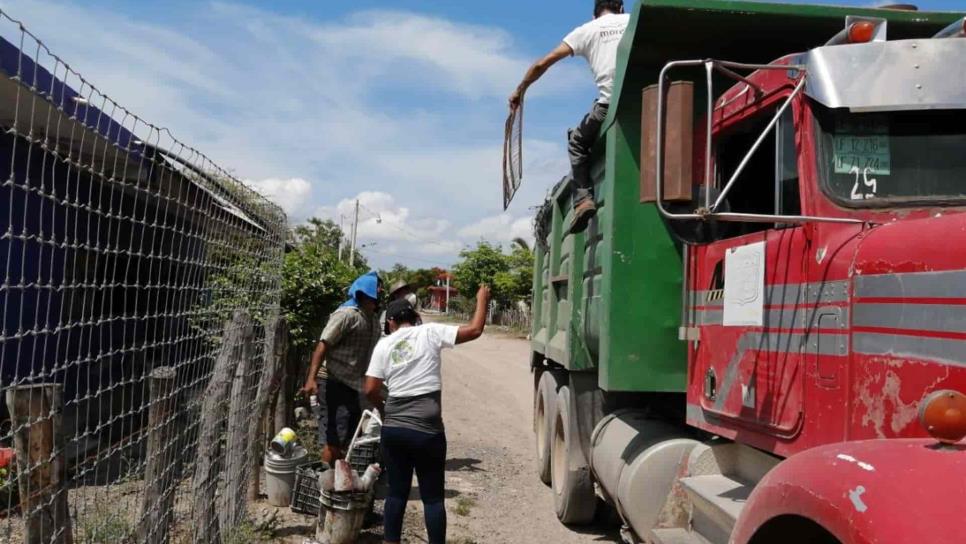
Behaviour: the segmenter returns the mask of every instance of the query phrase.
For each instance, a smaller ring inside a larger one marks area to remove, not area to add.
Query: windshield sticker
[[[854,168],[863,171],[868,170],[868,174],[875,175],[889,175],[891,171],[891,158],[889,136],[885,134],[862,135],[848,134],[835,134],[833,142],[834,146],[834,170],[836,174],[851,174]]]
[[[891,156],[888,119],[878,114],[837,120],[833,143],[834,173],[854,175],[855,168],[867,175],[891,175]]]

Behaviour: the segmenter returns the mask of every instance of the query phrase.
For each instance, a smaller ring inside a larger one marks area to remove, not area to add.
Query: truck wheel
[[[594,491],[589,465],[583,454],[579,443],[574,410],[574,404],[569,386],[564,385],[559,389],[556,403],[557,411],[552,431],[551,461],[552,467],[552,485],[557,516],[560,521],[566,524],[588,524],[594,519],[597,500]]]
[[[542,374],[535,392],[534,407],[534,425],[536,448],[536,459],[539,478],[545,484],[551,484],[551,452],[552,426],[556,416],[556,404],[557,394],[562,381],[554,371],[546,370]]]

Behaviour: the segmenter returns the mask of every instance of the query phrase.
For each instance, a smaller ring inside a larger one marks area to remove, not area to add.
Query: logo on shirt
[[[414,352],[414,347],[406,338],[396,343],[391,349],[389,353],[389,358],[390,362],[394,367],[408,362],[412,359]]]

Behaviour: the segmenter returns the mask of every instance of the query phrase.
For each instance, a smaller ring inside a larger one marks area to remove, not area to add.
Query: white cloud
[[[502,214],[488,217],[460,229],[458,233],[462,238],[473,240],[485,240],[493,242],[506,243],[522,237],[532,247],[533,240],[532,219],[528,217],[515,218],[509,214]]]
[[[260,193],[281,206],[288,216],[290,222],[294,223],[304,218],[302,213],[309,208],[309,200],[312,190],[311,184],[303,178],[292,178],[286,179],[268,178],[261,180],[245,180],[246,183]]]
[[[294,223],[303,220],[317,210],[349,213],[355,195],[383,221],[364,215],[359,228],[360,239],[377,242],[376,248],[395,251],[398,256],[451,262],[468,238],[455,235],[460,229],[502,212],[500,163],[505,99],[531,59],[505,30],[405,11],[361,11],[342,19],[317,20],[284,16],[256,7],[227,3],[199,3],[192,11],[174,11],[160,23],[137,15],[137,10],[66,0],[0,0],[3,10],[20,19],[70,65],[127,108],[196,147],[282,205]],[[562,126],[549,131],[562,136],[553,142],[527,136],[523,185],[510,210],[515,221],[530,215],[527,207],[540,203],[547,189],[567,170]],[[530,92],[577,96],[576,81],[590,86],[581,66],[571,62],[556,68]],[[505,237],[504,232],[489,232],[485,235]]]

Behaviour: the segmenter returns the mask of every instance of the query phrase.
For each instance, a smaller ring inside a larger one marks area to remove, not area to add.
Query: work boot
[[[596,208],[595,204],[591,198],[585,198],[576,204],[569,231],[570,234],[575,234],[581,232],[586,228],[589,221],[596,213]]]

